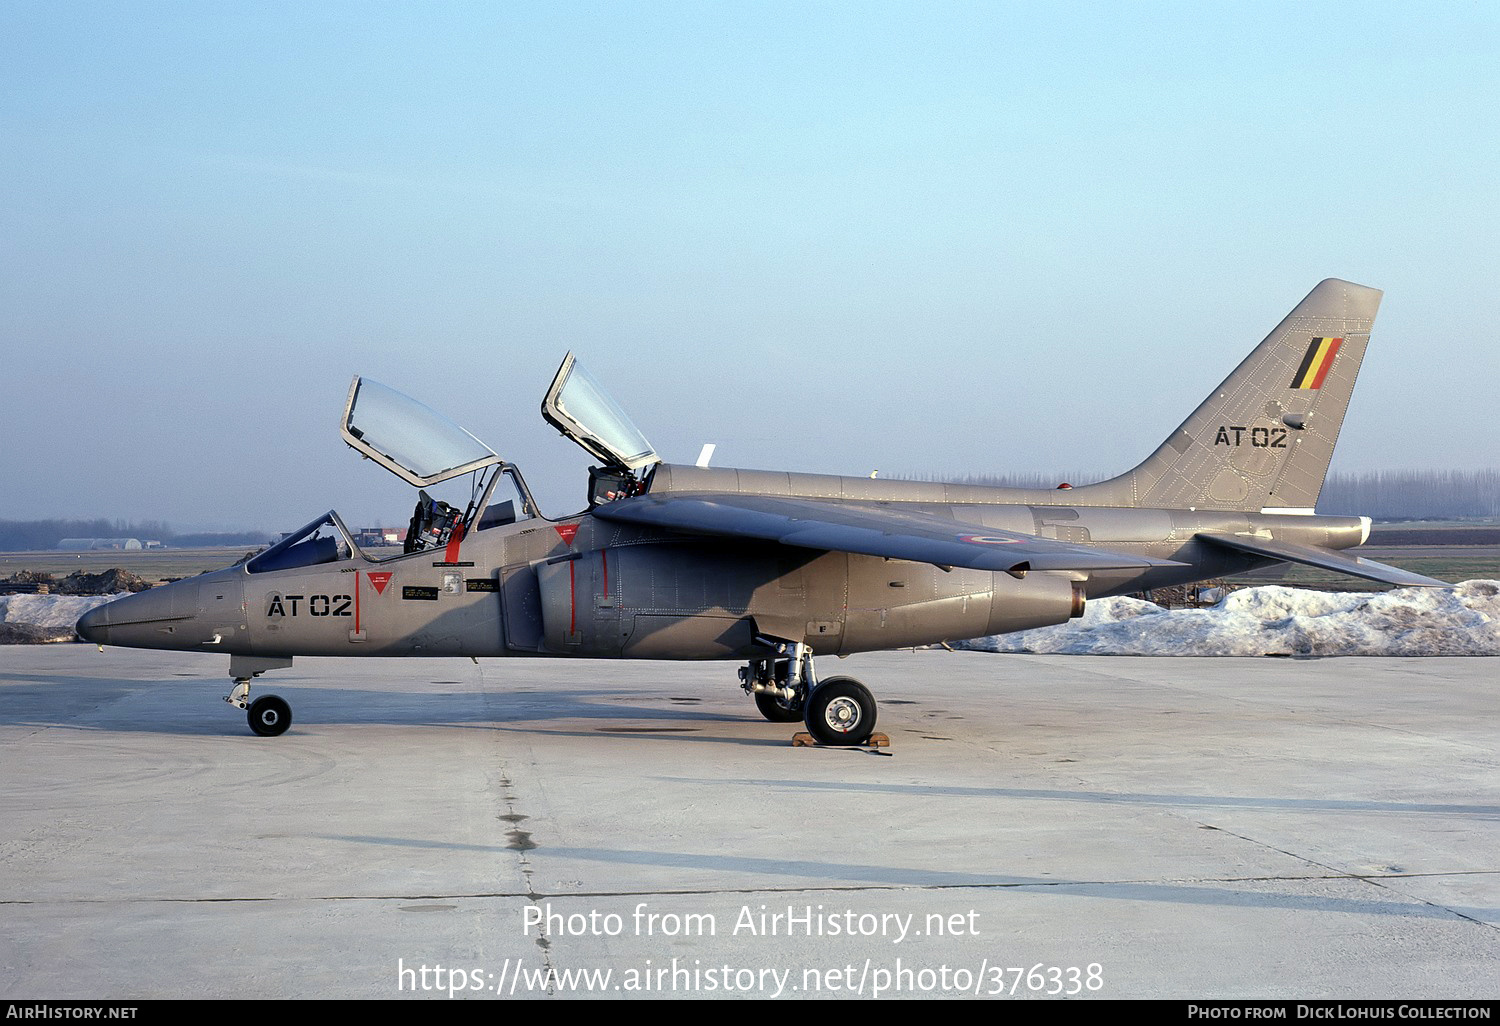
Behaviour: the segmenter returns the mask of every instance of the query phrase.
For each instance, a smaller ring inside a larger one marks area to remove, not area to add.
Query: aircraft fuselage
[[[754,655],[756,634],[805,642],[817,655],[844,654],[958,640],[1065,622],[1080,609],[1081,599],[1136,592],[1240,572],[1274,561],[1214,547],[1195,536],[1204,533],[1246,535],[1338,550],[1359,545],[1368,531],[1363,518],[1005,502],[1013,491],[966,486],[960,503],[892,497],[929,488],[920,483],[778,474],[788,495],[839,480],[868,493],[864,498],[961,522],[1181,564],[1096,571],[989,571],[741,539],[715,539],[607,521],[589,512],[557,522],[536,518],[476,532],[455,543],[376,561],[354,550],[347,559],[256,573],[240,565],[160,587],[103,607],[79,625],[87,640],[132,647],[215,651],[242,656],[380,655],[385,656],[566,656],[611,658],[742,659]],[[704,476],[694,468],[663,467],[685,484]]]

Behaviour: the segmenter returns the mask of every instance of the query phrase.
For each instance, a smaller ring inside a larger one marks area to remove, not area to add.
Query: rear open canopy
[[[598,381],[577,363],[573,354],[567,353],[543,401],[542,414],[547,421],[605,464],[623,471],[634,471],[661,462],[650,443]]]

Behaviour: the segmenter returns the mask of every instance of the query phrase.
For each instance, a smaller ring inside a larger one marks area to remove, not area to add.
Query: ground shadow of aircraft
[[[876,704],[867,688],[850,677],[818,678],[813,657],[937,643],[1047,626],[1080,616],[1087,599],[1177,585],[1290,560],[1394,585],[1447,586],[1439,581],[1343,552],[1368,540],[1370,519],[1314,513],[1381,298],[1378,290],[1331,278],[1319,284],[1144,462],[1116,478],[1075,488],[1020,489],[665,464],[607,391],[568,353],[541,404],[545,419],[593,455],[587,510],[554,521],[541,515],[519,471],[454,422],[381,383],[354,378],[340,428],[345,442],[421,491],[400,547],[359,540],[332,511],[242,564],[117,600],[87,613],[76,628],[85,641],[131,647],[225,652],[234,686],[227,700],[245,710],[255,734],[280,735],[291,723],[290,705],[274,694],[249,700],[251,678],[305,655],[545,657],[741,660],[740,683],[769,721],[802,721],[824,745],[861,745],[876,725]],[[467,478],[468,496],[452,503],[431,497],[426,489]]]

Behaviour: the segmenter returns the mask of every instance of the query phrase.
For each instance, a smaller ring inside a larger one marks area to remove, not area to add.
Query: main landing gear
[[[809,732],[818,743],[830,746],[859,746],[868,742],[876,722],[876,703],[869,690],[861,682],[849,677],[834,677],[818,683],[813,669],[811,649],[805,644],[764,639],[772,648],[772,654],[752,660],[739,671],[742,688],[754,698],[757,708],[766,719],[773,722],[792,722],[803,720]]]
[[[291,665],[291,659],[260,658],[232,656],[229,672],[235,683],[229,695],[225,696],[225,702],[247,711],[248,724],[254,734],[264,737],[279,736],[289,728],[292,722],[292,713],[288,702],[277,695],[264,695],[250,702],[249,697],[252,679],[267,670],[285,668]]]

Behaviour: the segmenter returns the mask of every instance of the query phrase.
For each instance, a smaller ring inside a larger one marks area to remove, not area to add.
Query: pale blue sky
[[[721,465],[855,473],[1123,470],[1150,451],[1318,280],[1335,275],[1386,289],[1386,299],[1334,465],[1346,469],[1491,467],[1500,463],[1493,328],[1500,263],[1500,11],[1494,4],[374,3],[2,3],[0,13],[0,516],[101,515],[286,530],[333,506],[360,523],[406,516],[409,490],[342,446],[335,428],[351,375],[362,372],[445,410],[522,468],[552,515],[580,507],[587,459],[541,421],[536,405],[565,349],[577,350],[669,460],[689,461],[711,440]]]

